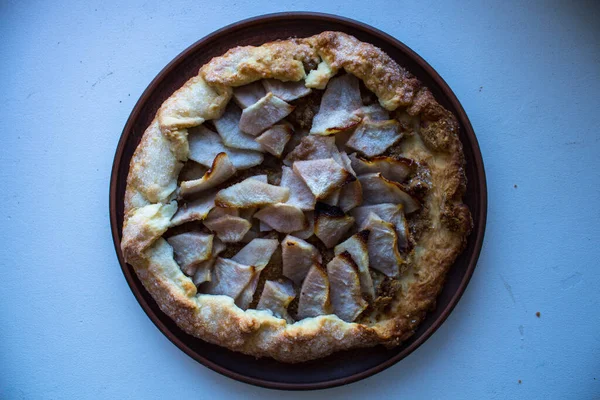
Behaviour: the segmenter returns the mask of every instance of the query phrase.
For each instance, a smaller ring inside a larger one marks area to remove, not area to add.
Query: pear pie
[[[324,32],[308,38],[283,40],[255,46],[237,47],[203,65],[198,72],[164,102],[144,134],[131,160],[126,192],[122,252],[160,308],[186,333],[237,352],[293,363],[319,358],[337,351],[381,344],[392,348],[411,336],[433,306],[450,267],[463,249],[472,226],[470,212],[462,201],[466,186],[463,152],[456,117],[437,102],[430,90],[378,48],[341,32]]]

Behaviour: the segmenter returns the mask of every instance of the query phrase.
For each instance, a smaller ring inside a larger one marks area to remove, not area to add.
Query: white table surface
[[[318,392],[285,394],[286,398],[516,398],[583,399],[600,398],[600,171],[600,2],[466,2],[321,1],[131,1],[51,1],[0,1],[0,48],[2,144],[0,150],[3,231],[0,261],[0,399],[201,398],[279,398],[284,394],[233,381],[196,363],[168,341],[152,324],[131,294],[117,262],[110,234],[108,200],[109,174],[119,136],[132,107],[150,81],[177,54],[198,39],[223,26],[251,16],[278,11],[305,10],[333,13],[364,21],[400,39],[426,59],[452,87],[470,117],[482,149],[489,185],[489,215],[485,242],[478,267],[462,300],[444,325],[423,346],[393,368],[353,385]]]

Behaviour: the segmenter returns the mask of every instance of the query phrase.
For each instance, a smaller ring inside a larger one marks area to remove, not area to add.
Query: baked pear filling
[[[427,192],[412,193],[413,179],[428,176],[427,166],[399,155],[401,140],[418,134],[413,130],[418,121],[402,124],[376,102],[376,97],[351,74],[342,73],[330,79],[324,90],[306,88],[304,81],[290,82],[268,79],[237,87],[220,118],[207,121],[198,127],[189,129],[190,156],[179,175],[178,209],[165,236],[183,273],[192,278],[200,294],[223,295],[231,297],[239,308],[264,310],[291,323],[309,317],[332,314],[347,322],[371,320],[384,311],[387,297],[393,297],[400,288],[399,280],[410,264],[415,247],[409,221],[421,208],[419,197]],[[314,113],[303,113],[287,118],[296,110],[312,109]]]
[[[411,335],[434,305],[448,270],[465,246],[472,224],[469,211],[462,201],[466,185],[463,155],[456,118],[436,101],[430,90],[378,48],[339,32],[325,32],[308,38],[277,41],[258,46],[237,47],[201,66],[200,71],[163,103],[132,157],[126,191],[122,249],[126,260],[164,312],[186,332],[204,340],[257,357],[268,356],[288,363],[317,359],[339,350],[377,345],[396,346]]]

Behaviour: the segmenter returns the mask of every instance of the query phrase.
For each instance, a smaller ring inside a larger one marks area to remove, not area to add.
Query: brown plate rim
[[[424,59],[403,43],[391,36],[367,24],[348,18],[330,14],[311,12],[282,12],[262,15],[236,22],[217,30],[194,43],[172,60],[152,81],[145,90],[133,109],[122,132],[115,154],[110,180],[109,201],[111,230],[115,248],[122,271],[131,290],[144,311],[161,332],[174,344],[194,360],[221,374],[239,381],[266,388],[289,390],[309,390],[330,388],[355,382],[373,375],[386,369],[400,361],[418,348],[442,325],[461,298],[473,274],[482,248],[487,216],[487,189],[484,165],[478,142],[471,124],[461,104],[454,93],[443,79]],[[363,31],[380,39],[399,49],[420,66],[436,84],[454,108],[467,140],[473,152],[473,160],[478,178],[478,188],[479,214],[472,217],[479,222],[469,238],[474,244],[473,250],[469,256],[467,269],[456,291],[442,312],[429,328],[407,347],[394,356],[376,366],[345,377],[312,383],[283,383],[246,376],[226,368],[198,354],[170,331],[158,317],[145,300],[139,288],[135,285],[133,276],[123,258],[120,247],[120,233],[118,229],[117,202],[124,200],[117,197],[118,172],[123,162],[130,162],[122,159],[127,141],[132,132],[133,125],[145,104],[160,82],[177,66],[182,63],[204,43],[219,36],[252,26],[287,19],[304,19],[308,22],[313,21],[337,23]]]

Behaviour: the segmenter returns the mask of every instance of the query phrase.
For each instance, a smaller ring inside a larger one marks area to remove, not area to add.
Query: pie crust
[[[131,160],[125,197],[125,214],[121,247],[125,258],[162,310],[188,334],[233,350],[258,357],[270,357],[283,362],[295,363],[320,358],[337,351],[380,344],[392,347],[409,338],[435,304],[447,272],[464,247],[472,226],[470,211],[462,202],[466,186],[463,151],[458,136],[459,126],[454,115],[437,103],[429,89],[377,47],[340,32],[324,32],[314,36],[271,42],[258,47],[251,46],[237,47],[203,65],[199,72],[164,102],[146,131]],[[323,90],[331,78],[344,71],[360,79],[366,88],[375,94],[381,106],[402,125],[409,125],[414,134],[402,139],[395,147],[396,154],[426,167],[426,190],[421,190],[418,183],[410,189],[415,193],[422,193],[421,208],[411,228],[415,239],[411,250],[406,256],[406,267],[396,281],[397,287],[381,310],[355,322],[345,322],[333,313],[292,322],[264,310],[239,308],[230,296],[200,294],[192,279],[183,273],[174,258],[173,249],[163,236],[171,226],[171,219],[178,209],[178,176],[190,153],[188,130],[221,116],[232,97],[233,89],[264,79],[295,82],[305,80],[305,86],[314,90]]]

